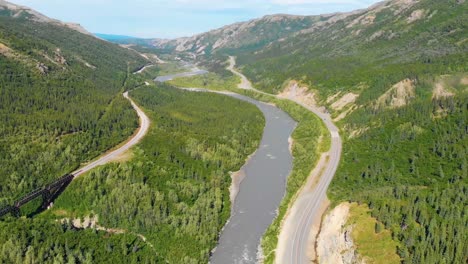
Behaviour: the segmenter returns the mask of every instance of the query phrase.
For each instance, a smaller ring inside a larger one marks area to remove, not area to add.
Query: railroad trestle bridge
[[[45,187],[39,188],[29,193],[16,201],[11,205],[1,208],[0,209],[0,218],[10,213],[11,214],[16,217],[19,217],[21,213],[21,207],[29,203],[37,198],[42,197],[42,202],[41,207],[37,210],[46,210],[57,197],[61,194],[74,178],[76,176],[72,174],[67,174],[47,185]]]

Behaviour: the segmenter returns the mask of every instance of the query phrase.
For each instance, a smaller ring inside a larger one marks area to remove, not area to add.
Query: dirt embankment
[[[296,100],[308,106],[315,107],[317,107],[317,104],[315,96],[316,96],[314,93],[309,91],[308,87],[304,86],[301,86],[297,81],[291,80],[287,85],[283,91],[279,94],[278,95],[279,98],[292,99]]]
[[[444,87],[443,83],[439,82],[435,84],[435,87],[433,91],[433,99],[439,99],[441,98],[454,96],[454,93],[453,93],[449,91]]]
[[[318,257],[318,263],[348,264],[357,263],[362,263],[357,256],[357,254],[351,235],[353,226],[346,226],[350,210],[350,203],[342,203],[336,207],[329,213],[326,215],[323,221],[316,245],[316,249]]]
[[[231,176],[232,182],[230,188],[229,186],[230,196],[231,205],[234,204],[235,199],[238,193],[240,188],[240,184],[246,176],[244,170],[240,170],[231,174]]]
[[[376,108],[384,107],[389,108],[397,108],[402,107],[408,104],[411,99],[415,97],[415,86],[413,80],[406,79],[396,84],[378,99],[376,104]]]
[[[359,95],[354,93],[348,93],[346,94],[332,104],[331,103],[331,108],[337,111],[339,111],[341,110],[346,106],[355,102]]]

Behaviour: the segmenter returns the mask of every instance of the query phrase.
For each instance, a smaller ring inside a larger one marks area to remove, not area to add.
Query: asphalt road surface
[[[99,166],[106,164],[119,158],[123,154],[140,141],[147,133],[149,129],[150,125],[150,119],[146,115],[134,102],[128,95],[128,92],[124,92],[123,96],[130,101],[133,107],[137,113],[139,117],[140,123],[140,127],[137,133],[123,145],[116,149],[108,153],[94,161],[90,162],[71,174],[75,175],[75,178]]]
[[[321,118],[329,131],[331,135],[331,145],[328,162],[315,189],[308,196],[303,198],[298,206],[303,207],[298,209],[297,223],[289,234],[285,244],[287,245],[282,259],[276,259],[277,263],[298,264],[311,263],[307,257],[308,239],[314,218],[319,214],[320,208],[322,203],[326,197],[326,192],[331,182],[338,167],[341,156],[342,148],[342,142],[339,134],[339,130],[333,122],[329,114],[324,113],[317,108],[309,106],[293,98],[288,98],[302,106],[315,114]],[[235,69],[235,57],[230,57],[228,70],[241,77],[243,87],[238,88],[254,90],[260,93],[267,94],[264,92],[255,90],[245,76]]]
[[[278,263],[286,263],[297,264],[310,263],[310,261],[307,257],[308,239],[313,221],[316,215],[319,214],[320,208],[322,203],[326,197],[326,192],[333,178],[339,164],[342,150],[342,144],[338,129],[332,121],[329,115],[324,113],[317,109],[308,106],[296,101],[298,103],[321,118],[330,132],[331,136],[331,147],[329,153],[329,159],[327,164],[315,189],[308,196],[303,198],[300,206],[304,207],[298,210],[298,214],[297,216],[298,222],[297,224],[289,235],[287,239],[285,252],[283,260],[278,260]]]

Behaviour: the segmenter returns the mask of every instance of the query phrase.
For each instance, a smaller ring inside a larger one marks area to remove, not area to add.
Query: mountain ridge
[[[335,23],[354,15],[360,15],[373,10],[378,10],[387,5],[391,4],[395,4],[409,7],[418,2],[418,0],[386,0],[374,4],[369,7],[348,12],[338,12],[326,14],[314,15],[304,15],[278,14],[266,15],[260,18],[253,19],[228,25],[202,33],[191,36],[172,39],[153,39],[153,45],[158,48],[173,50],[179,52],[191,52],[199,55],[203,55],[225,49],[241,48],[245,45],[237,45],[228,42],[236,40],[232,37],[238,37],[244,40],[256,35],[258,33],[262,34],[262,30],[272,30],[272,23],[279,24],[274,26],[281,26],[287,31],[262,41],[252,43],[257,45],[260,42],[265,45],[284,39],[302,34],[307,34],[319,27],[331,23]],[[295,25],[295,28],[286,26],[280,24],[283,20],[283,23],[306,22],[301,25]],[[261,28],[261,23],[270,23],[270,25]],[[255,31],[256,27],[260,27],[259,31]],[[252,32],[247,32],[253,28]],[[231,32],[235,32],[233,36]],[[253,44],[248,42],[247,44]]]
[[[16,18],[32,16],[32,19],[38,22],[51,23],[58,25],[65,26],[69,28],[77,31],[87,35],[94,36],[84,28],[80,24],[71,22],[63,22],[59,20],[51,18],[35,10],[28,7],[15,4],[4,0],[0,0],[0,13],[3,12],[3,13],[10,12],[10,16]]]

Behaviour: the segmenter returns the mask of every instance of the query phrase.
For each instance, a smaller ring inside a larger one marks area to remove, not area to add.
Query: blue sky
[[[280,13],[303,15],[314,15],[327,13],[351,11],[357,9],[365,8],[379,1],[376,0],[132,0],[128,1],[122,0],[8,0],[14,3],[31,7],[50,17],[69,22],[81,23],[89,32],[125,35],[149,38],[170,38],[193,35],[233,23],[260,17],[264,15]]]

